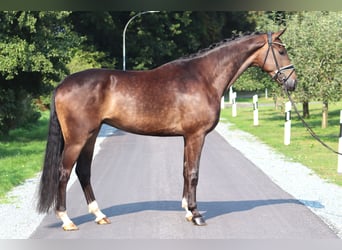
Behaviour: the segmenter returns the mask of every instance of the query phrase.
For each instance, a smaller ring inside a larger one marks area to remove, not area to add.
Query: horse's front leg
[[[196,190],[198,182],[199,170],[199,163],[205,136],[203,133],[199,135],[184,136],[184,168],[183,172],[184,180],[184,186],[183,193],[182,206],[186,211],[186,220],[191,221],[196,225],[206,225],[206,224],[202,216],[197,209],[196,194]]]

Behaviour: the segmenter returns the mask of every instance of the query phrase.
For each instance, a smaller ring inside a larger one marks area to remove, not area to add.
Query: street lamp
[[[125,39],[126,31],[129,24],[133,19],[144,14],[150,13],[154,13],[159,12],[161,11],[143,11],[145,12],[140,12],[132,17],[132,18],[129,19],[124,28],[123,33],[123,70],[126,70],[126,56]]]

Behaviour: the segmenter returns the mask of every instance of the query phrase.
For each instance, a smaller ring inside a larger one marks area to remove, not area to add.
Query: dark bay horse
[[[214,129],[219,120],[220,110],[220,100],[224,93],[249,66],[257,66],[289,90],[294,90],[297,82],[293,67],[280,38],[284,31],[274,33],[253,34],[220,43],[193,56],[172,61],[154,69],[143,71],[126,71],[99,69],[87,70],[70,75],[55,89],[52,101],[49,131],[43,170],[39,188],[38,212],[45,213],[54,207],[57,215],[62,221],[64,230],[76,230],[77,226],[69,219],[66,210],[66,187],[74,164],[76,163],[76,172],[84,193],[90,212],[94,214],[98,224],[110,223],[109,219],[101,212],[95,199],[90,180],[91,166],[94,146],[101,124],[106,123],[122,130],[137,134],[159,136],[184,136],[184,168],[183,173],[184,181],[182,206],[186,211],[186,218],[198,225],[206,225],[197,208],[196,199],[196,189],[198,181],[200,156],[206,135]]]

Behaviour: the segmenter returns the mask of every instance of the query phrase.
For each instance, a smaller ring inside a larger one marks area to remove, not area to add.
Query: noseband
[[[288,65],[283,67],[279,67],[279,66],[275,53],[274,49],[272,45],[275,44],[285,47],[285,44],[280,43],[272,41],[272,33],[270,32],[267,33],[268,39],[268,48],[264,62],[262,68],[263,69],[265,65],[270,49],[272,52],[273,56],[277,70],[274,71],[275,75],[272,78],[272,80],[277,80],[280,82],[285,83],[293,73],[295,70],[293,64]],[[286,76],[283,72],[283,71],[287,71],[285,70],[292,70],[290,74],[286,77]]]

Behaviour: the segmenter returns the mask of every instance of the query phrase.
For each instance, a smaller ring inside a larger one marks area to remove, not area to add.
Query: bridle
[[[272,41],[272,33],[270,32],[267,33],[268,41],[268,47],[267,51],[262,68],[263,70],[270,51],[272,51],[272,53],[275,63],[277,69],[273,72],[276,74],[272,77],[272,80],[276,80],[279,82],[284,84],[294,72],[295,70],[295,68],[292,63],[288,65],[283,67],[279,67],[279,66],[275,53],[274,49],[272,45],[275,44],[285,47],[285,44],[280,43]],[[286,76],[283,72],[287,70],[292,70],[290,74],[286,77]]]
[[[342,152],[339,152],[335,150],[331,147],[322,141],[312,129],[305,121],[301,116],[296,106],[294,101],[291,97],[290,93],[286,87],[285,83],[293,73],[295,70],[293,64],[288,65],[280,68],[277,59],[275,55],[274,49],[272,45],[275,44],[285,47],[285,45],[281,43],[275,42],[272,41],[272,34],[273,33],[269,32],[267,33],[268,37],[268,48],[267,52],[262,68],[263,69],[267,59],[270,49],[272,52],[273,56],[277,70],[275,70],[275,75],[271,79],[276,80],[283,84],[284,90],[290,101],[295,110],[296,113],[303,124],[304,126],[313,138],[314,138],[321,144],[329,150],[336,154],[342,155]],[[286,77],[286,76],[283,72],[283,71],[287,71],[285,70],[292,70],[290,74]]]

